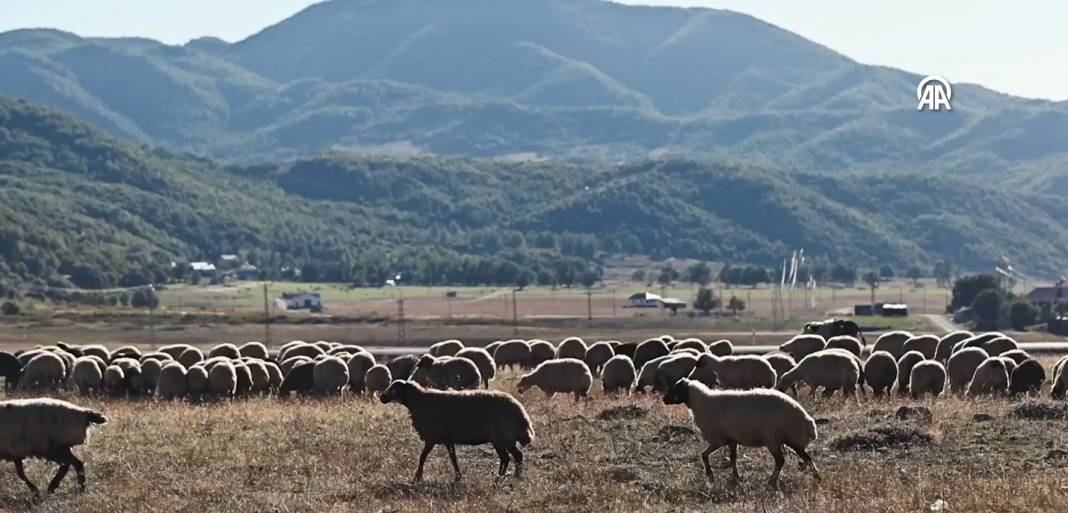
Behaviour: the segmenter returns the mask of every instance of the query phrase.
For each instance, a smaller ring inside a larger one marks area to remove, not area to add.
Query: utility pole
[[[452,297],[447,295],[446,299],[448,307],[448,320],[451,321],[452,319],[452,307],[451,305],[452,301]]]
[[[266,348],[270,348],[271,344],[270,322],[269,305],[269,292],[268,290],[269,286],[266,281],[263,285],[264,315],[265,342]]]
[[[151,342],[153,348],[155,348],[157,344],[156,333],[154,324],[154,316],[155,302],[157,297],[154,289],[151,284],[147,286],[148,294],[149,322],[150,326]]]
[[[518,323],[516,297],[516,290],[514,287],[512,290],[512,297],[513,331],[513,336],[518,336]]]
[[[612,315],[614,319],[616,316],[616,302],[615,289],[611,289],[612,307]]]
[[[587,289],[586,293],[587,297],[587,303],[588,315],[587,320],[592,321],[592,289]]]
[[[404,298],[400,297],[398,300],[398,345],[405,345],[405,326],[404,309]]]

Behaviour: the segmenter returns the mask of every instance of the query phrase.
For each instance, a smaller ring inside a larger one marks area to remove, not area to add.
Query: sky
[[[1068,3],[1049,0],[939,0],[856,1],[852,0],[618,0],[622,3],[721,8],[749,14],[829,47],[862,63],[884,65],[919,73],[942,75],[952,82],[971,82],[1018,96],[1064,100],[1068,99]],[[0,0],[0,31],[22,28],[53,27],[85,36],[141,36],[177,45],[200,36],[214,36],[229,41],[238,41],[299,11],[316,0]]]

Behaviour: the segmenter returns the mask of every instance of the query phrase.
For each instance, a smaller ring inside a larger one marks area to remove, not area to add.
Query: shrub
[[[0,313],[6,316],[10,316],[19,315],[21,311],[18,305],[11,301],[5,301],[0,307]]]

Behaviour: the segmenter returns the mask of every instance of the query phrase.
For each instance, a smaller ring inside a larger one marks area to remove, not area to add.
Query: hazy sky
[[[906,0],[886,1],[820,0],[620,0],[626,3],[714,7],[748,13],[825,45],[863,63],[887,65],[923,74],[939,74],[954,82],[975,82],[1003,92],[1024,96],[1068,100],[1068,3],[1049,0],[1014,0],[1010,2],[994,0]],[[316,0],[0,0],[0,31],[30,27],[53,27],[88,36],[142,36],[176,44],[207,34],[234,42],[290,15]]]

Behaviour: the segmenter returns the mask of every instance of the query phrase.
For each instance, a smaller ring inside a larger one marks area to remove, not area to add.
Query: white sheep
[[[200,400],[206,394],[211,393],[211,386],[209,380],[208,370],[202,365],[197,364],[187,369],[187,375],[188,394],[191,400]]]
[[[495,378],[496,372],[496,366],[492,357],[485,349],[478,347],[466,347],[455,353],[455,357],[468,359],[474,363],[478,369],[482,379],[482,383],[485,388],[489,388],[489,382]]]
[[[237,390],[237,374],[234,366],[229,360],[216,362],[208,369],[208,383],[210,391],[213,395],[219,398],[232,398],[235,394]]]
[[[645,363],[638,371],[635,387],[635,392],[644,393],[646,389],[654,386],[655,382],[654,380],[659,363],[670,357],[670,353],[657,357]]]
[[[826,345],[826,341],[822,336],[815,334],[803,334],[795,336],[788,341],[779,346],[779,351],[788,354],[798,362],[808,355],[825,349]]]
[[[100,390],[103,380],[103,374],[98,365],[97,360],[91,357],[82,356],[76,359],[70,378],[71,383],[81,394],[86,395]]]
[[[248,357],[266,361],[269,357],[269,353],[265,345],[257,341],[250,341],[238,347],[239,352],[242,357]]]
[[[127,392],[126,383],[125,372],[122,367],[115,365],[109,365],[105,370],[103,377],[103,388],[109,393],[115,395],[123,395]]]
[[[1053,371],[1053,377],[1051,393],[1051,398],[1055,400],[1060,400],[1064,399],[1068,390],[1068,355],[1060,359],[1055,365]]]
[[[376,361],[373,355],[368,352],[364,351],[351,355],[347,362],[350,390],[356,393],[363,393],[365,388],[363,381],[366,371],[375,365]],[[285,366],[288,361],[283,363],[283,371],[288,375],[288,371]],[[408,375],[401,378],[407,379]]]
[[[859,358],[862,354],[863,346],[862,342],[855,337],[848,335],[840,335],[833,337],[827,341],[826,349],[832,349],[834,348],[846,350],[850,352]]]
[[[925,360],[924,354],[919,351],[909,350],[898,359],[897,369],[898,394],[901,396],[908,396],[912,369],[919,363]]]
[[[537,386],[550,398],[557,393],[573,393],[576,401],[583,398],[587,397],[593,381],[592,375],[586,364],[581,360],[569,358],[546,361],[538,365],[532,372],[522,375],[519,380],[517,389],[521,394],[531,387]]]
[[[386,390],[392,381],[392,377],[388,368],[385,365],[377,364],[366,371],[364,379],[366,393],[373,397],[380,394]]]
[[[879,350],[871,353],[864,365],[864,379],[867,385],[871,387],[873,392],[874,396],[879,397],[885,393],[888,397],[898,376],[898,366],[892,354],[886,351]]]
[[[481,376],[476,365],[472,361],[465,358],[447,357],[434,357],[426,354],[418,362],[412,374],[411,379],[421,385],[444,390],[450,388],[460,390],[478,388],[481,382]]]
[[[782,377],[777,386],[780,391],[785,390],[795,383],[801,381],[807,384],[811,389],[811,395],[815,395],[817,388],[824,387],[824,397],[830,397],[837,389],[842,389],[847,396],[855,395],[857,384],[860,374],[860,366],[857,359],[849,352],[838,350],[826,350],[810,354],[798,362],[797,366]]]
[[[156,389],[159,397],[164,400],[180,399],[188,393],[189,387],[187,372],[180,362],[170,362],[161,369]]]
[[[725,445],[729,448],[733,484],[739,481],[737,466],[737,446],[766,447],[771,453],[775,461],[775,468],[768,483],[777,484],[784,463],[783,446],[791,448],[802,460],[802,467],[808,467],[818,481],[820,473],[806,450],[807,446],[818,437],[816,423],[800,404],[788,396],[778,391],[765,389],[754,389],[746,391],[715,391],[696,381],[683,379],[670,388],[663,400],[665,404],[685,404],[691,412],[695,424],[708,445],[701,454],[706,474],[711,481],[713,476],[709,458],[712,452]]]
[[[188,347],[175,357],[177,361],[187,368],[187,369],[200,362],[205,360],[204,354],[197,348],[193,347]]]
[[[531,358],[531,346],[526,341],[520,340],[508,340],[500,344],[494,353],[494,357],[495,363],[498,368],[513,367],[523,367],[527,365]],[[551,349],[555,354],[555,348],[546,342]]]
[[[955,331],[942,336],[936,348],[935,355],[935,359],[945,364],[953,353],[954,346],[958,343],[963,341],[973,336],[972,332],[964,331]]]
[[[429,350],[429,354],[436,357],[441,356],[453,356],[465,347],[461,341],[453,339],[451,340],[447,340],[436,343],[430,346]]]
[[[350,380],[348,364],[340,358],[335,356],[327,356],[315,363],[313,371],[313,379],[317,390],[322,393],[329,395],[336,395],[340,393],[342,387],[349,383]]]
[[[603,390],[605,394],[612,394],[621,390],[628,394],[628,396],[636,380],[636,372],[633,363],[629,357],[622,355],[616,355],[609,359],[602,368],[600,376],[602,383]]]
[[[653,380],[653,390],[660,393],[664,393],[676,382],[680,379],[689,376],[698,362],[698,357],[688,352],[671,354],[657,365]]]
[[[587,348],[583,359],[594,375],[599,374],[605,363],[616,355],[610,343],[602,341],[592,344]]]
[[[708,344],[707,351],[714,356],[728,356],[733,354],[733,345],[730,340],[725,339],[721,339]]]
[[[66,375],[66,364],[63,358],[51,352],[43,351],[34,355],[26,362],[19,383],[21,388],[26,389],[47,388],[56,388],[64,382]]]
[[[555,357],[558,359],[570,358],[584,360],[587,351],[587,347],[585,343],[581,338],[575,337],[569,337],[561,341],[557,349]]]
[[[941,394],[944,390],[947,375],[946,370],[942,364],[936,360],[925,360],[916,364],[911,370],[910,383],[908,388],[913,399],[922,399],[926,394],[930,394],[935,397]]]
[[[961,349],[953,353],[948,361],[947,370],[949,381],[951,391],[955,393],[963,393],[976,370],[989,356],[984,350],[978,347],[971,347]]]
[[[1006,360],[995,357],[991,357],[982,362],[976,369],[967,388],[967,396],[992,395],[1002,395],[1007,393],[1009,384],[1009,371],[1006,367]]]
[[[701,354],[689,378],[701,382],[707,386],[734,389],[769,388],[775,387],[777,380],[777,374],[769,361],[759,356],[753,355],[746,355],[718,357],[710,354]]]
[[[57,463],[61,466],[47,488],[48,493],[53,493],[59,486],[71,466],[76,470],[80,490],[84,491],[86,481],[83,462],[74,455],[71,449],[75,446],[83,444],[88,438],[88,428],[93,424],[105,424],[108,420],[101,413],[60,400],[41,398],[0,401],[0,458],[14,462],[17,476],[28,486],[35,497],[39,496],[38,488],[26,477],[23,464],[25,458],[40,458]]]
[[[872,352],[879,351],[888,351],[897,361],[905,352],[905,342],[912,338],[913,334],[906,331],[899,330],[887,332],[878,337],[872,349]]]
[[[920,335],[912,337],[905,341],[903,348],[906,353],[910,351],[916,351],[922,354],[924,359],[934,359],[937,353],[937,348],[940,341],[938,337],[931,335]]]

